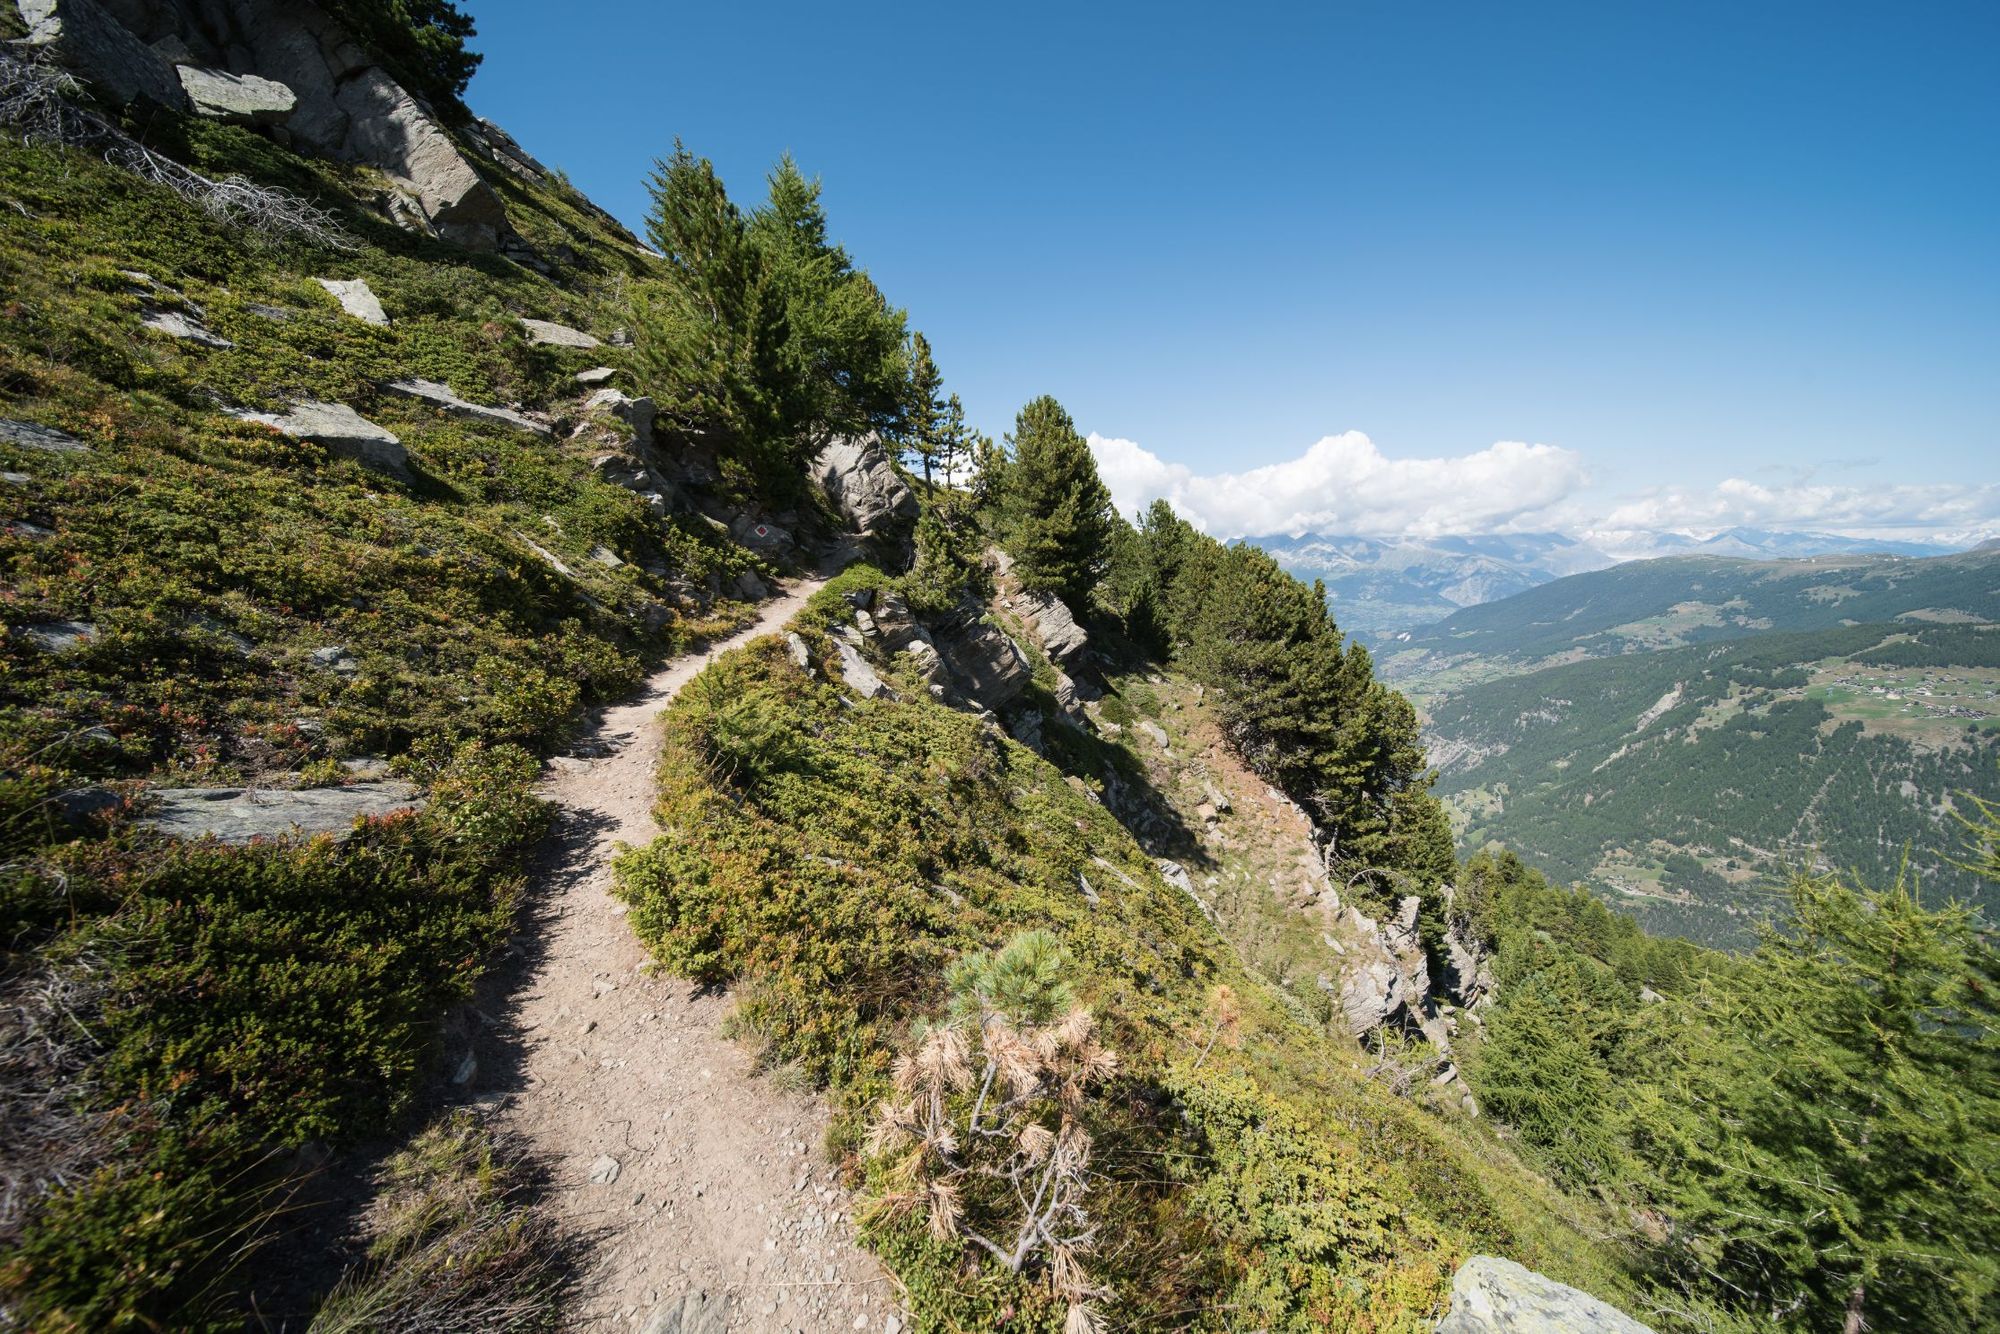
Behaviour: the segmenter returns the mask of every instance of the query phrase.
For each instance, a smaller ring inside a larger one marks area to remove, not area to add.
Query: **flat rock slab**
[[[601,341],[589,334],[554,322],[524,318],[520,322],[531,344],[589,349],[601,346]]]
[[[153,308],[145,311],[141,318],[142,325],[150,330],[213,348],[223,349],[234,348],[234,343],[213,333],[193,317],[181,311]]]
[[[384,387],[391,392],[423,401],[451,415],[465,419],[509,426],[546,436],[550,434],[550,427],[519,412],[504,408],[477,404],[461,399],[448,385],[421,379],[408,379],[388,383]]]
[[[376,326],[388,326],[390,321],[376,296],[365,281],[360,279],[346,280],[321,278],[314,280],[332,295],[350,316]]]
[[[402,810],[421,809],[424,803],[415,785],[398,781],[375,781],[341,787],[293,791],[228,788],[192,788],[156,792],[157,808],[137,822],[146,827],[188,840],[212,835],[224,843],[243,844],[259,838],[327,834],[344,839],[358,817],[380,817]]]
[[[574,378],[578,384],[593,388],[607,385],[618,373],[614,367],[600,366],[577,373]]]
[[[396,435],[360,416],[347,404],[308,401],[295,404],[288,413],[278,414],[232,410],[231,415],[270,426],[293,438],[319,444],[334,454],[355,459],[365,465],[401,474],[408,471],[408,453]]]
[[[1549,1279],[1510,1260],[1477,1255],[1464,1263],[1454,1278],[1451,1309],[1437,1328],[1437,1334],[1654,1334],[1650,1328],[1593,1296]]]
[[[0,418],[0,440],[49,453],[90,453],[90,447],[72,436],[50,427],[11,419]]]
[[[297,106],[297,96],[289,86],[278,81],[250,74],[233,74],[226,71],[192,65],[179,65],[176,71],[183,88],[197,115],[239,123],[266,125],[283,124]]]

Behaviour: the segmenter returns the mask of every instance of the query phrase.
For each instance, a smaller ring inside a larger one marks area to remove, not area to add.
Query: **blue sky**
[[[997,435],[1027,397],[1053,392],[1091,434],[1122,504],[1165,493],[1217,531],[1302,526],[1385,533],[1559,528],[1599,534],[1732,523],[1981,536],[2000,528],[2000,6],[1989,3],[1346,3],[1287,6],[676,5],[469,0],[487,59],[468,99],[623,219],[643,221],[645,171],[679,134],[750,204],[782,151],[822,178],[834,231],[923,331],[976,422]]]

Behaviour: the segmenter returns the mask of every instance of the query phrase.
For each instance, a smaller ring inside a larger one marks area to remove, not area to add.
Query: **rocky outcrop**
[[[833,631],[832,640],[843,680],[848,687],[865,700],[881,697],[894,698],[894,693],[861,654],[859,633],[853,627],[841,626]]]
[[[307,401],[295,404],[287,413],[277,414],[236,410],[230,415],[269,426],[293,438],[319,444],[335,455],[354,459],[367,466],[399,474],[408,474],[408,453],[396,435],[362,417],[348,404]]]
[[[422,379],[410,379],[387,383],[383,387],[390,392],[422,401],[450,415],[463,419],[510,427],[545,436],[551,433],[549,425],[512,409],[476,404],[462,399],[446,385]]]
[[[501,201],[427,107],[392,78],[340,23],[307,0],[61,0],[20,0],[35,40],[121,106],[144,102],[268,124],[296,146],[340,161],[372,167],[388,175],[408,205],[398,215],[445,240],[478,250],[495,251],[512,238]]]
[[[1021,617],[1036,640],[1051,659],[1066,665],[1087,646],[1088,636],[1064,603],[1052,593],[1023,590],[1011,600],[1012,607]]]
[[[809,465],[808,476],[856,533],[866,535],[896,535],[916,518],[920,507],[914,492],[897,473],[876,435],[831,441]]]
[[[234,343],[213,333],[204,326],[196,314],[186,311],[147,306],[142,312],[141,325],[152,331],[217,349],[234,348]]]
[[[946,619],[932,628],[932,638],[959,691],[988,708],[998,709],[1018,697],[1031,681],[1031,669],[1025,654],[1001,629],[986,618],[982,604],[968,596]]]
[[[585,401],[585,409],[595,414],[606,415],[623,422],[631,428],[634,446],[644,454],[653,448],[653,430],[657,414],[656,405],[650,397],[631,397],[614,388],[600,388]]]
[[[424,803],[413,785],[398,781],[376,781],[341,787],[295,791],[218,788],[177,789],[156,793],[157,807],[137,822],[156,831],[188,839],[212,836],[225,843],[242,844],[257,839],[324,834],[344,839],[358,818],[384,816],[402,810],[420,809]]]
[[[190,110],[190,101],[173,66],[94,0],[17,0],[17,7],[29,30],[23,44],[43,51],[70,72],[92,85],[99,95],[119,108],[148,106],[177,111]]]
[[[1453,1282],[1451,1308],[1437,1328],[1437,1334],[1653,1334],[1652,1330],[1616,1308],[1584,1292],[1549,1279],[1510,1260],[1476,1255],[1461,1266]]]

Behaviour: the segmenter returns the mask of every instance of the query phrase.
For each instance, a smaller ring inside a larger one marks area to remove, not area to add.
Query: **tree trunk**
[[[1863,1317],[1863,1309],[1865,1286],[1864,1282],[1858,1280],[1851,1292],[1847,1303],[1843,1330],[1843,1334],[1862,1334],[1867,1327]]]

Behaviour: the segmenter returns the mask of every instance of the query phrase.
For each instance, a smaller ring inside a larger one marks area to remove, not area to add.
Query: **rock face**
[[[64,62],[123,104],[147,100],[182,111],[196,105],[182,85],[194,86],[204,112],[266,123],[278,117],[291,143],[327,157],[377,168],[391,177],[410,205],[403,215],[440,238],[474,249],[495,251],[512,238],[502,203],[435,117],[385,71],[347,29],[310,0],[65,0],[24,0],[24,16]],[[177,73],[175,64],[195,69],[193,76]]]
[[[137,823],[164,833],[189,839],[212,835],[226,843],[236,844],[297,833],[306,835],[327,834],[344,839],[359,816],[378,817],[401,810],[418,809],[424,804],[413,784],[382,780],[343,787],[294,791],[262,791],[228,788],[180,789],[156,793],[158,808]]]
[[[1653,1334],[1653,1330],[1593,1296],[1549,1279],[1514,1262],[1490,1256],[1475,1256],[1463,1264],[1454,1279],[1451,1308],[1437,1328],[1437,1334]]]
[[[24,44],[46,50],[63,67],[93,85],[107,99],[119,107],[152,106],[177,111],[190,110],[190,102],[173,67],[94,0],[17,0],[17,7],[29,30]]]
[[[344,280],[321,278],[314,281],[333,295],[347,314],[366,323],[386,327],[390,322],[379,300],[365,281],[360,279]]]
[[[446,385],[422,379],[411,379],[391,382],[383,386],[388,391],[425,402],[450,415],[464,419],[512,427],[545,436],[550,434],[550,427],[519,412],[500,407],[475,404],[462,399]]]
[[[262,125],[278,125],[288,119],[297,105],[297,97],[285,84],[252,74],[241,75],[194,65],[180,65],[176,71],[183,89],[197,114],[231,122]]]
[[[232,415],[272,427],[294,438],[319,444],[334,454],[356,460],[368,466],[400,474],[408,473],[408,453],[396,435],[362,417],[347,404],[307,401],[296,404],[285,414],[236,411]]]
[[[914,493],[895,471],[877,436],[871,435],[854,439],[838,439],[827,445],[809,466],[808,476],[858,534],[887,534],[915,521],[920,507]]]

